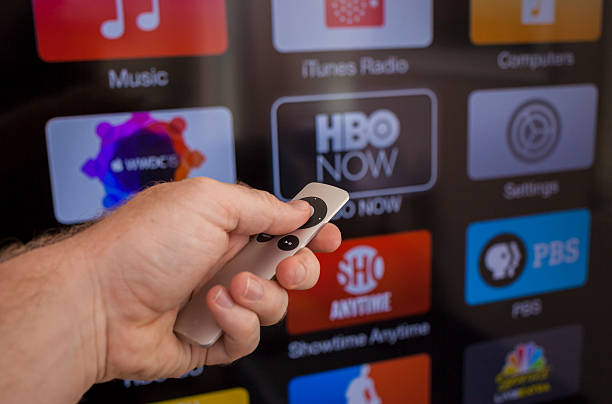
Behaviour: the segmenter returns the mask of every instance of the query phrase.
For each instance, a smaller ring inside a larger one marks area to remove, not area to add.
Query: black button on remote
[[[296,236],[292,235],[288,235],[283,237],[279,240],[277,244],[279,249],[283,250],[284,251],[290,251],[298,247],[299,241],[299,240]]]
[[[274,236],[264,233],[261,233],[257,235],[256,240],[257,242],[261,242],[261,243],[270,241]]]
[[[327,206],[325,202],[321,198],[315,197],[306,197],[301,199],[309,203],[313,209],[313,213],[309,219],[300,229],[304,229],[312,227],[322,222],[326,216],[327,212]]]

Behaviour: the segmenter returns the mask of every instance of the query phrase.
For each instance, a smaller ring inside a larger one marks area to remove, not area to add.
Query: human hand
[[[284,317],[288,301],[286,289],[308,289],[316,283],[319,275],[319,263],[312,251],[329,252],[337,249],[341,238],[336,226],[327,224],[306,248],[284,261],[277,268],[276,281],[262,279],[245,272],[234,277],[228,290],[221,286],[212,287],[207,296],[208,306],[225,334],[208,349],[181,342],[172,331],[177,314],[197,286],[203,284],[246,244],[250,235],[262,232],[278,235],[292,231],[304,224],[310,215],[310,206],[305,202],[283,203],[268,193],[237,185],[224,184],[210,179],[199,178],[154,186],[144,191],[111,215],[73,238],[81,250],[86,252],[93,276],[89,287],[82,290],[82,301],[90,301],[93,313],[87,327],[96,330],[95,345],[96,382],[114,378],[145,379],[179,376],[198,366],[228,363],[251,353],[259,343],[259,326],[274,324]]]

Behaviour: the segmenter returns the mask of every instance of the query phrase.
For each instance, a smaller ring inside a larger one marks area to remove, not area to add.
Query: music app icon
[[[225,0],[97,0],[93,2],[85,2],[81,0],[33,0],[39,54],[42,59],[49,62],[133,58],[201,55],[218,54],[223,53],[227,47],[227,29]]]

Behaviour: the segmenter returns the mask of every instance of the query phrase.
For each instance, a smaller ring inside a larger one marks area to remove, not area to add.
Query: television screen
[[[413,403],[609,403],[612,360],[610,241],[612,237],[612,37],[609,29],[612,7],[602,0],[180,0],[33,0],[0,4],[4,101],[0,104],[2,217],[0,240],[26,242],[46,231],[92,221],[152,183],[202,176],[230,183],[241,181],[289,201],[309,181],[323,182],[348,190],[351,199],[333,219],[345,239],[337,252],[319,255],[322,275],[313,290],[289,292],[289,309],[283,322],[263,329],[257,351],[229,365],[193,369],[178,379],[114,380],[91,387],[82,402],[229,403]]]

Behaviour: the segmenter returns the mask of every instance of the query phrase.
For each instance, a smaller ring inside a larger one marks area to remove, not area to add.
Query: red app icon
[[[336,252],[329,254],[317,254],[321,266],[321,274],[317,285],[309,291],[291,291],[287,319],[287,329],[292,334],[297,334],[419,314],[427,311],[430,307],[431,259],[431,235],[427,230],[345,240]]]
[[[227,47],[227,36],[225,0],[97,0],[93,1],[73,0],[33,0],[39,54],[42,59],[49,62],[87,60],[217,54],[224,52]]]
[[[329,28],[381,26],[384,24],[384,0],[326,0],[326,24]]]

